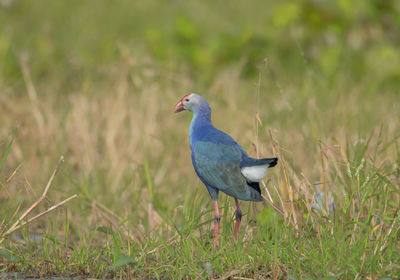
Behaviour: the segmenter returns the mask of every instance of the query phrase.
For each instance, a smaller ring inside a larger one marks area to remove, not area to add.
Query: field
[[[400,39],[399,4],[395,1],[367,1],[355,4],[350,1],[251,1],[231,1],[229,5],[218,1],[142,1],[24,1],[0,0],[0,187],[0,278],[13,273],[33,277],[78,277],[136,279],[393,279],[400,277]],[[191,164],[188,134],[191,112],[173,114],[172,110],[177,101],[189,92],[199,93],[211,103],[214,125],[233,136],[253,157],[279,157],[279,165],[269,170],[262,188],[265,203],[240,202],[244,215],[237,244],[233,239],[234,199],[220,194],[221,228],[219,247],[212,251],[213,206],[207,190],[197,177]],[[67,202],[34,220],[28,219],[69,198]],[[31,213],[22,215],[38,201]],[[50,179],[61,157],[54,179]],[[46,196],[40,197],[48,185]]]

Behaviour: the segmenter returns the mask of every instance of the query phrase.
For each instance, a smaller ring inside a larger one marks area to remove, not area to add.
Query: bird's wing
[[[240,163],[242,160],[243,151],[239,145],[215,143],[206,141],[198,141],[192,152],[195,160],[197,172],[203,181],[210,186],[225,192],[231,195],[236,196],[248,192],[247,187],[246,180],[241,172]]]

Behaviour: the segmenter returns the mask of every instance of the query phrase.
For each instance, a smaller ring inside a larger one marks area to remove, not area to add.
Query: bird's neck
[[[193,146],[196,140],[196,134],[201,131],[199,127],[205,126],[212,125],[211,118],[211,111],[209,107],[207,108],[201,109],[197,111],[193,112],[193,117],[190,125],[189,132],[190,143],[192,147]]]

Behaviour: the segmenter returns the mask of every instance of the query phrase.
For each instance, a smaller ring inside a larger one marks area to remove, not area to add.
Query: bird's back
[[[257,182],[248,182],[241,172],[241,162],[248,160],[248,155],[238,143],[229,135],[217,129],[211,124],[203,124],[195,128],[190,136],[192,155],[192,161],[197,174],[206,186],[220,190],[232,196],[242,200],[257,201],[262,201],[261,193]]]

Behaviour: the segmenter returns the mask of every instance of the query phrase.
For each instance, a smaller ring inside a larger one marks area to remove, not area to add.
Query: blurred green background
[[[275,60],[289,80],[298,78],[299,74],[305,67],[322,74],[328,78],[338,72],[351,73],[352,79],[368,83],[373,87],[388,87],[399,82],[400,46],[400,3],[394,0],[353,1],[349,0],[255,1],[232,1],[228,3],[223,1],[117,1],[24,1],[2,0],[0,4],[0,24],[1,28],[0,43],[0,83],[14,86],[20,82],[21,74],[18,61],[21,57],[28,60],[36,81],[41,82],[51,77],[66,91],[76,89],[87,76],[94,76],[101,80],[103,74],[120,55],[121,48],[125,48],[134,55],[148,57],[162,69],[174,72],[182,68],[192,76],[200,86],[206,86],[220,69],[241,61],[244,65],[243,75],[250,77],[256,75],[265,58]]]

